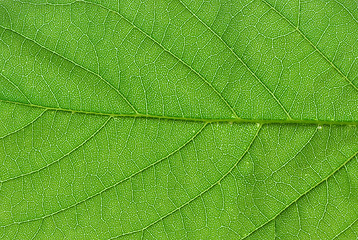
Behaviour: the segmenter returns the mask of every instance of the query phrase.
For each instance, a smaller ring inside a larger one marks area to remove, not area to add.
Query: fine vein
[[[85,202],[97,196],[98,196],[107,191],[132,178],[137,175],[154,166],[158,164],[164,160],[167,159],[182,149],[195,139],[198,135],[200,135],[208,124],[209,123],[204,123],[202,127],[187,141],[182,145],[164,157],[143,168],[138,171],[119,181],[114,184],[109,186],[98,192],[69,206],[59,210],[50,214],[44,215],[44,216],[26,220],[17,222],[14,222],[6,225],[0,226],[1,227],[8,227],[17,224],[22,224],[44,219],[55,215],[61,212],[65,211]],[[104,125],[107,124],[110,119],[111,118],[109,118]],[[98,131],[104,127],[103,125]]]
[[[288,204],[282,209],[277,213],[273,217],[256,228],[256,229],[249,233],[241,239],[245,239],[275,219],[282,213],[292,205],[295,203],[296,203],[304,196],[305,196],[320,185],[326,181],[341,169],[346,165],[353,159],[358,155],[358,151],[357,151],[350,157],[345,161],[337,168],[324,178],[322,179],[310,188],[300,195],[290,203]]]

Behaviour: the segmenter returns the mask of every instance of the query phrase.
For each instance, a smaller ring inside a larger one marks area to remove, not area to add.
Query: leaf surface
[[[71,0],[2,0],[0,7],[0,238],[7,239],[337,239],[357,239],[358,221],[358,129],[358,2],[345,0],[228,0],[224,1],[156,0],[137,1]]]

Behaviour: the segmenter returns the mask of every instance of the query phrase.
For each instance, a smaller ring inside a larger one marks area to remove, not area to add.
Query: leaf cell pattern
[[[169,0],[117,1],[95,0],[2,0],[0,7],[0,239],[354,239],[358,238],[358,129],[358,2],[349,0],[217,0],[213,1]]]

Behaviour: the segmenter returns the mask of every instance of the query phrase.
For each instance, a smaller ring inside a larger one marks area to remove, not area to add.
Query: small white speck
[[[191,131],[194,133],[197,131],[193,130]]]
[[[320,125],[318,125],[317,128],[319,130],[321,130],[323,127]]]

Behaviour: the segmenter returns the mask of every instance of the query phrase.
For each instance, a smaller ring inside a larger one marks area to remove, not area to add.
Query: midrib
[[[79,110],[70,109],[55,107],[51,107],[39,105],[20,102],[6,100],[0,99],[0,102],[28,107],[33,108],[39,108],[50,111],[58,111],[65,112],[73,114],[84,114],[117,118],[142,118],[161,119],[166,120],[189,121],[195,122],[216,123],[226,123],[230,124],[239,123],[248,123],[271,124],[298,124],[321,125],[343,125],[350,126],[354,127],[358,125],[358,120],[354,121],[338,120],[323,120],[301,119],[258,119],[236,118],[203,118],[183,117],[171,116],[157,115],[138,113],[123,113],[125,114],[117,113],[109,113],[95,112]]]

